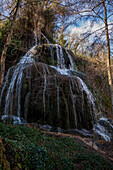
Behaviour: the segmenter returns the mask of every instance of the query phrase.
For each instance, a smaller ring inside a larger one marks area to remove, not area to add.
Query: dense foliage
[[[12,168],[16,166],[20,168],[20,169],[24,169],[26,168],[31,170],[32,169],[79,169],[90,169],[94,170],[98,169],[107,169],[112,170],[113,166],[101,156],[93,152],[86,149],[80,144],[76,142],[74,138],[72,138],[64,136],[51,134],[51,133],[47,134],[42,132],[38,129],[28,128],[21,125],[15,126],[17,125],[11,125],[0,123],[0,134],[2,137],[6,151],[7,158],[10,163]]]

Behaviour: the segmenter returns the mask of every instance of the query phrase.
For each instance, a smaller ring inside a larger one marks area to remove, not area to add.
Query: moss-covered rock
[[[93,107],[88,98],[88,94],[85,93],[85,91],[82,91],[81,87],[77,78],[72,76],[67,76],[59,74],[55,69],[45,64],[38,62],[33,65],[29,67],[23,72],[27,72],[31,71],[31,79],[27,78],[26,74],[24,74],[23,80],[22,93],[22,102],[21,106],[22,110],[22,116],[26,118],[28,122],[36,122],[40,120],[46,124],[48,124],[56,127],[58,126],[64,129],[76,128],[81,129],[83,128],[88,129],[92,129],[93,125],[93,119],[92,114],[94,114],[92,108]],[[25,108],[25,107],[27,107],[27,112]],[[25,86],[30,88],[25,88]]]
[[[51,44],[43,44],[45,45],[41,45],[37,47],[37,54],[35,55],[34,56],[35,61],[37,62],[41,62],[49,65],[53,65],[57,66],[58,62],[57,64],[57,47],[60,52],[60,46],[53,44],[55,45]],[[67,53],[66,54],[66,50],[63,48],[62,47],[63,58],[64,56],[66,68],[69,68],[70,64],[71,64]]]
[[[15,69],[16,69],[15,73],[13,76],[13,82],[11,86],[9,85],[5,87],[10,89],[8,94],[9,100],[11,97],[11,102],[7,101],[7,105],[5,106],[4,102],[2,106],[3,113],[6,106],[7,106],[7,114],[13,113],[14,115],[23,117],[29,122],[37,122],[39,121],[44,123],[42,124],[48,124],[55,127],[60,127],[63,129],[82,129],[84,128],[89,130],[93,128],[94,117],[94,113],[92,99],[91,95],[83,81],[78,77],[85,77],[85,75],[76,71],[69,69],[70,65],[74,67],[72,60],[68,52],[60,46],[55,44],[56,45],[48,44],[33,47],[24,57],[24,60],[17,65]],[[62,75],[61,71],[64,71]],[[9,88],[9,86],[14,88]],[[5,101],[5,96],[3,100]]]

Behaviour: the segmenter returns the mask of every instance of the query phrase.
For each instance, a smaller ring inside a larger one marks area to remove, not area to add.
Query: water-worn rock
[[[106,118],[102,117],[100,118],[99,119],[97,125],[96,135],[100,138],[104,139],[102,138],[106,139],[105,140],[113,143],[113,120],[111,119]]]
[[[81,90],[81,85],[77,77],[70,76],[66,75],[62,75],[57,72],[53,68],[49,67],[45,64],[41,63],[35,63],[35,65],[33,65],[27,68],[27,72],[31,71],[31,78],[26,78],[26,75],[23,79],[22,92],[22,102],[23,100],[22,107],[22,112],[24,117],[27,118],[28,122],[36,122],[41,119],[43,124],[48,124],[54,126],[59,126],[64,129],[75,128],[81,129],[82,128],[88,129],[92,129],[93,125],[93,106],[90,102],[88,98],[88,94],[82,89]],[[28,109],[23,109],[26,107]],[[30,85],[30,90],[29,88]]]
[[[14,115],[19,117],[23,117],[29,122],[37,122],[40,124],[47,124],[55,127],[59,127],[63,129],[85,129],[89,130],[93,128],[93,125],[95,117],[95,101],[93,96],[88,89],[86,85],[80,77],[85,77],[85,74],[80,73],[75,70],[75,66],[69,53],[59,45],[46,44],[39,46],[34,46],[19,62],[14,68],[10,68],[6,77],[7,83],[5,80],[2,90],[3,95],[1,95],[4,102],[2,102],[1,111],[5,114],[9,114]]]

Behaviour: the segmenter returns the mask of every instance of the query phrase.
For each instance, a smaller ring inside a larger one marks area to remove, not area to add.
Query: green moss
[[[28,86],[27,83],[24,83],[23,85],[23,89],[25,92]]]

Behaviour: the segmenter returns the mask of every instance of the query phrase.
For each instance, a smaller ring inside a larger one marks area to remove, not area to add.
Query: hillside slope
[[[111,159],[110,160],[110,155],[104,154],[104,152],[96,151],[89,146],[88,144],[90,140],[91,139],[81,138],[82,137],[72,135],[52,132],[46,132],[36,128],[36,124],[30,125],[26,125],[29,127],[25,127],[21,125],[16,126],[14,125],[6,125],[2,123],[0,123],[0,134],[2,138],[3,143],[6,150],[6,157],[9,162],[10,162],[10,166],[12,170],[17,169],[51,169],[88,169],[92,170],[97,169],[105,169],[109,170],[113,169],[113,163]]]

